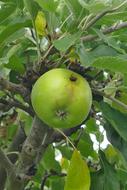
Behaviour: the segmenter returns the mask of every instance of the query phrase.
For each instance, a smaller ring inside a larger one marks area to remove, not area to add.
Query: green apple
[[[33,87],[31,95],[32,104],[35,111],[38,117],[47,124],[51,127],[56,128],[69,128],[74,127],[82,123],[88,115],[91,107],[92,101],[92,95],[90,87],[87,81],[80,75],[70,70],[61,68],[56,68],[58,69],[53,69],[49,71],[44,74],[38,79]]]

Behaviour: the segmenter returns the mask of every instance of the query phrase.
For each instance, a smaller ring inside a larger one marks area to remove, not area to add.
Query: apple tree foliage
[[[127,1],[125,0],[0,0],[0,190],[49,190],[127,190]],[[75,126],[70,129],[54,130],[38,119],[32,107],[30,97],[32,86],[39,77],[47,71],[54,68],[66,68],[75,71],[84,77],[89,83],[92,90],[93,100],[91,110],[86,120],[79,126]]]

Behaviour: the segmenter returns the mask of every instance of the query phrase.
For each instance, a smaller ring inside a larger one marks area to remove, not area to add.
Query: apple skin
[[[34,85],[32,90],[31,97],[32,105],[38,117],[49,126],[55,128],[71,128],[76,126],[80,124],[85,120],[89,113],[91,107],[92,101],[92,95],[90,87],[87,81],[80,75],[70,70],[61,68],[56,68],[58,69],[53,69],[49,71],[44,74],[38,79]]]

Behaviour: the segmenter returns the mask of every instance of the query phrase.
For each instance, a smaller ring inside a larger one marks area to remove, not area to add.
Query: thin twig
[[[44,190],[44,187],[46,182],[48,178],[52,176],[64,177],[67,175],[64,173],[60,173],[53,171],[52,171],[49,173],[46,172],[42,180],[41,186],[40,190]]]
[[[41,62],[44,61],[49,54],[53,47],[53,45],[51,45],[44,55],[41,60]]]
[[[108,34],[116,31],[127,27],[127,21],[123,22],[119,24],[116,25],[115,23],[114,25],[100,31],[104,34]],[[95,40],[98,38],[98,35],[88,35],[81,37],[81,40],[85,42],[87,42]]]
[[[66,134],[64,134],[64,132],[57,128],[56,127],[56,131],[57,131],[64,136],[66,140],[70,143],[74,150],[76,149],[76,148],[72,142],[69,138],[69,137],[66,136]]]
[[[92,19],[91,20],[87,25],[86,24],[85,30],[87,30],[92,26],[99,20],[104,16],[109,13],[115,12],[116,11],[121,8],[121,7],[127,3],[127,1],[124,1],[124,2],[115,8],[111,10],[105,10],[97,15]]]
[[[92,89],[95,94],[99,94],[99,95],[109,99],[110,100],[114,102],[126,110],[127,110],[127,105],[120,101],[114,97],[103,92],[95,89]]]

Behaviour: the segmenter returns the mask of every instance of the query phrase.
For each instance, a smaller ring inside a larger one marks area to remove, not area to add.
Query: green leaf
[[[86,125],[85,132],[89,134],[91,133],[95,135],[97,140],[97,141],[101,143],[104,139],[103,133],[101,131],[100,133],[99,127],[96,123],[96,120],[94,118],[90,118],[86,123]]]
[[[106,24],[112,24],[118,21],[119,20],[126,21],[127,15],[127,11],[121,11],[117,12],[113,12],[115,13],[105,15],[105,17],[104,17],[100,20],[98,22],[99,24],[103,24],[101,23]]]
[[[61,146],[57,147],[60,151],[61,152],[63,157],[68,158],[66,159],[70,160],[72,155],[72,151],[69,147],[65,146]]]
[[[76,48],[76,53],[77,53],[80,59],[81,64],[85,66],[89,66],[92,62],[94,57],[92,56],[91,52],[88,52],[82,43],[80,46],[78,44]]]
[[[88,134],[84,132],[83,132],[77,146],[78,150],[81,152],[82,156],[87,157],[91,156],[92,157],[96,159],[97,157],[96,153],[93,149],[93,143],[89,135],[90,134]]]
[[[0,24],[4,22],[4,20],[5,20],[15,11],[16,7],[14,3],[6,3],[5,5],[4,3],[0,10]]]
[[[44,10],[52,12],[55,12],[58,5],[58,2],[53,0],[35,0]]]
[[[56,179],[56,177],[54,181],[53,179],[51,186],[52,184],[52,190],[64,190],[64,180],[65,179],[61,178]]]
[[[21,43],[14,45],[8,50],[10,51],[8,51],[6,56],[9,58],[12,58],[10,57],[17,53],[17,51],[21,49]]]
[[[19,78],[19,73],[13,70],[10,70],[9,77],[10,82],[12,82],[18,84],[20,83]]]
[[[31,0],[24,0],[25,7],[26,7],[29,12],[31,16],[32,20],[35,20],[37,14],[39,9],[38,5],[35,1]]]
[[[96,58],[102,56],[114,56],[118,55],[117,51],[111,47],[107,45],[103,44],[98,46],[92,51],[91,50],[92,55]]]
[[[106,1],[91,1],[88,3],[84,2],[83,0],[79,0],[80,4],[85,8],[88,9],[90,13],[95,14],[108,8],[109,5],[108,4]]]
[[[109,190],[109,186],[110,188],[110,190],[120,190],[120,184],[118,180],[117,174],[114,168],[112,168],[114,167],[110,165],[106,159],[104,152],[100,151],[99,151],[101,162],[102,165],[104,169],[104,174],[105,180],[104,182],[105,190]]]
[[[50,145],[47,149],[47,150],[44,156],[42,161],[43,167],[47,170],[54,169],[56,171],[60,172],[60,167],[59,163],[55,160],[55,151],[53,147],[51,146]]]
[[[25,20],[23,20],[19,23],[13,24],[11,24],[4,29],[0,34],[0,46],[2,46],[4,42],[5,41],[12,35],[19,30],[25,27],[27,27],[31,26],[31,23],[29,19]]]
[[[104,124],[104,128],[106,131],[107,138],[109,142],[121,152],[123,156],[124,158],[122,159],[124,160],[125,157],[125,160],[127,160],[127,147],[126,149],[127,145],[127,142],[122,138],[121,137],[112,126],[106,119],[106,123]],[[126,169],[127,167],[127,163],[124,161],[123,162],[122,164],[123,164]]]
[[[90,133],[91,133],[95,134],[99,132],[99,127],[96,123],[96,120],[94,118],[90,118],[86,123],[86,125],[85,132]]]
[[[53,12],[49,12],[45,13],[45,15],[47,24],[48,23],[46,27],[47,27],[47,29],[51,36],[53,34],[57,27],[58,29],[59,25],[60,27],[61,21],[58,17],[58,15]]]
[[[95,59],[95,60],[92,65],[92,66],[97,68],[100,69],[105,69],[115,72],[127,73],[127,61],[124,59],[122,59],[118,57],[112,57],[108,56],[110,57],[106,56],[108,57],[103,57]]]
[[[103,56],[103,57],[106,56],[108,57],[111,56],[113,57],[121,55],[115,50],[115,49],[107,45],[102,44],[102,45],[97,46],[94,50],[91,51],[87,50],[83,44],[79,45],[76,45],[76,51],[79,57],[80,61],[82,65],[89,66],[95,61],[99,59]]]
[[[64,37],[54,41],[53,43],[56,48],[61,51],[65,51],[69,48],[76,43],[76,40],[77,42],[80,38],[81,34],[81,32],[78,32],[72,35],[70,34],[66,34],[66,36],[64,36]]]
[[[118,42],[111,36],[109,37],[103,34],[103,32],[98,29],[93,29],[97,34],[101,40],[102,40],[110,47],[111,47],[117,51],[122,54],[122,53],[125,54],[125,51],[124,50],[120,48],[120,44],[118,44]]]
[[[101,150],[100,152],[100,158],[102,166],[102,169],[96,172],[91,174],[91,190],[110,190],[108,189],[113,190],[120,190],[120,184],[118,180],[117,174],[115,170],[107,161],[103,152]]]
[[[65,0],[67,6],[70,11],[71,9],[71,11],[75,17],[77,20],[80,15],[81,17],[81,11],[82,13],[83,8],[77,0]]]
[[[104,172],[101,170],[98,171],[93,173],[91,173],[91,186],[90,190],[104,190]]]
[[[100,105],[102,113],[103,113],[104,119],[105,117],[107,121],[108,119],[109,124],[110,122],[111,124],[120,136],[126,141],[127,141],[127,115],[117,110],[112,108],[111,106],[106,103],[102,102]]]
[[[124,80],[123,78],[124,82],[123,80],[125,86],[127,86],[127,74],[124,74]]]
[[[117,169],[117,171],[118,177],[122,184],[126,185],[127,183],[127,171],[122,169]]]
[[[15,124],[10,124],[8,128],[8,133],[7,131],[8,137],[8,139],[12,140],[14,137],[18,128],[19,127]]]
[[[21,28],[23,29],[20,29],[6,37],[6,38],[2,43],[2,48],[0,50],[0,56],[5,59],[5,58],[7,59],[11,57],[14,51],[12,51],[16,48],[13,48],[15,45],[10,47],[10,45],[8,48],[8,44],[9,44],[17,40],[18,38],[18,41],[20,41],[19,43],[17,44],[16,45],[21,44],[20,42],[21,42],[20,40],[22,40],[23,36],[25,36],[26,32],[25,28]],[[20,49],[18,48],[16,49],[18,50]],[[5,61],[3,62],[8,62],[6,61]]]
[[[23,0],[16,0],[18,8],[22,10],[23,10],[24,6],[24,4]]]
[[[106,149],[105,150],[106,159],[107,157],[109,161],[110,159],[111,162],[115,162],[117,159],[117,154],[118,154],[116,150],[112,145],[108,145]]]
[[[87,139],[86,141],[84,140],[80,140],[77,147],[79,149],[83,156],[88,157],[88,156],[95,157],[94,155],[93,144],[91,142],[87,142]]]
[[[14,3],[19,0],[0,0],[0,2],[4,2],[8,3],[6,2],[10,3]]]
[[[89,190],[90,186],[90,176],[88,167],[86,163],[82,158],[80,154],[77,150],[75,150],[72,156],[71,163],[70,161],[70,166],[68,172],[64,190]]]
[[[105,152],[105,155],[110,164],[114,165],[115,164],[119,164],[120,159],[120,155],[121,156],[119,151],[111,145],[108,145],[104,152]]]
[[[118,97],[117,96],[117,100],[118,100],[125,104],[126,106],[127,104],[127,87],[125,86],[124,85],[122,89],[122,86],[120,90],[121,91]],[[127,114],[127,109],[118,104],[119,103],[112,102],[112,104],[113,108],[114,108],[122,112],[123,113]]]
[[[9,63],[4,66],[19,73],[24,73],[25,69],[23,64],[22,64],[21,60],[17,55],[13,55],[9,60]]]

